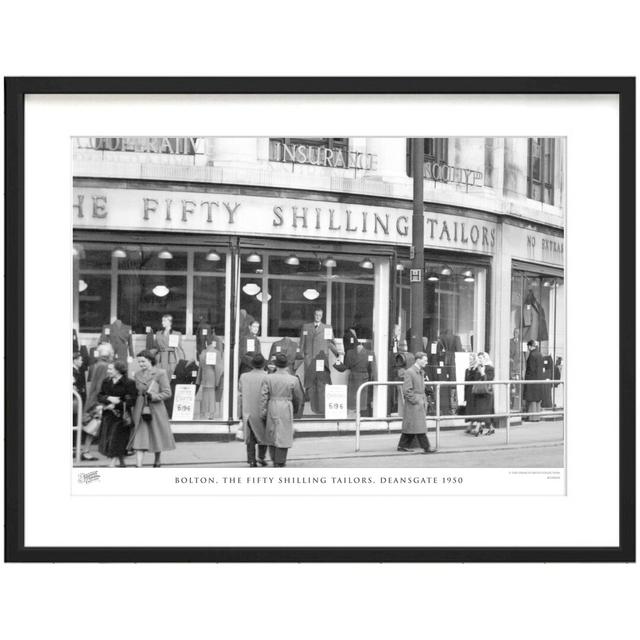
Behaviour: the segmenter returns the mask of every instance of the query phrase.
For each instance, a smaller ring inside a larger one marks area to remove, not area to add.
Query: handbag
[[[487,395],[492,393],[492,389],[490,385],[483,383],[479,383],[472,385],[472,391],[471,389],[473,395]]]
[[[99,433],[101,423],[101,419],[97,417],[92,417],[83,427],[83,431],[88,434],[94,437]]]

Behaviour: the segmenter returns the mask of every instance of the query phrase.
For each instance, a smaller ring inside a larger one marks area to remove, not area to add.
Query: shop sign
[[[462,184],[469,186],[483,186],[483,173],[475,170],[457,167],[440,162],[434,161],[428,161],[424,163],[423,175],[425,179],[442,182],[450,182]]]
[[[511,249],[512,257],[539,263],[545,263],[564,266],[564,236],[524,229],[509,225],[505,225],[503,229],[505,247]]]
[[[411,246],[411,213],[404,209],[332,202],[213,193],[90,188],[76,187],[74,191],[73,216],[74,228],[143,230],[200,233],[210,232],[237,235],[391,244],[401,246]],[[424,222],[424,247],[490,253],[495,252],[496,236],[496,223],[446,214],[426,212]]]
[[[195,397],[195,393],[196,389],[195,385],[176,385],[175,388],[174,400],[172,416],[172,420],[178,420],[189,421],[193,420],[194,415]]]
[[[83,150],[87,149],[103,151],[112,151],[183,155],[192,155],[202,152],[199,148],[200,137],[181,137],[82,137],[78,139],[78,149]]]
[[[325,418],[337,420],[347,418],[347,385],[325,385]]]
[[[270,159],[274,161],[295,164],[306,164],[325,167],[366,170],[377,170],[377,155],[336,148],[332,149],[325,146],[294,144],[287,144],[279,142],[272,142]]]
[[[410,282],[421,282],[422,280],[422,269],[411,269],[410,272]]]

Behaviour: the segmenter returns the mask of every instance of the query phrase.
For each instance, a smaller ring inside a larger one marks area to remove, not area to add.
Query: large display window
[[[74,243],[74,286],[77,293],[74,297],[74,324],[91,365],[95,346],[104,342],[111,343],[114,349],[114,358],[128,361],[130,375],[135,375],[137,367],[135,355],[144,348],[155,351],[158,366],[167,371],[174,395],[167,403],[168,414],[176,420],[227,420],[229,403],[225,388],[228,383],[229,362],[225,347],[228,342],[230,295],[226,284],[232,258],[228,248],[209,246],[205,249],[199,247],[155,244],[103,243],[87,241]],[[173,413],[173,399],[178,385],[195,386],[194,399],[187,412],[177,416]]]
[[[290,361],[289,371],[298,377],[306,395],[305,407],[298,417],[323,418],[325,410],[324,393],[327,384],[348,384],[351,373],[344,368],[345,351],[360,343],[373,357],[374,319],[374,262],[365,255],[336,256],[307,251],[283,252],[242,249],[240,253],[240,290],[238,300],[238,354],[236,371],[240,375],[249,369],[252,353],[258,351],[270,362],[280,350],[288,354]]]
[[[530,270],[513,268],[511,280],[511,300],[509,358],[509,377],[513,380],[524,379],[528,354],[527,345],[528,340],[537,340],[543,360],[543,379],[555,380],[563,378],[565,342],[564,337],[565,328],[564,281],[560,271],[550,270],[544,274]],[[563,395],[561,387],[552,383],[543,386],[542,408],[550,408],[561,407]],[[514,411],[523,411],[522,388],[515,384],[512,390],[511,406]]]
[[[423,349],[429,356],[428,376],[432,380],[449,381],[464,380],[466,370],[469,365],[469,352],[488,351],[487,334],[488,264],[462,257],[444,256],[427,257],[424,270]],[[395,329],[391,343],[393,355],[389,367],[390,380],[397,379],[398,367],[394,365],[396,352],[410,349],[412,306],[408,264],[400,262],[395,277],[396,288]],[[464,387],[459,385],[454,387],[441,387],[440,409],[443,414],[453,414],[464,401]],[[390,394],[389,408],[392,413],[399,404],[397,394]]]

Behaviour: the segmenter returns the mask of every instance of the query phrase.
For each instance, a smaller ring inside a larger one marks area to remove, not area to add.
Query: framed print
[[[635,561],[635,333],[635,141],[635,81],[631,78],[7,78],[6,83],[6,558],[11,561],[389,561]]]

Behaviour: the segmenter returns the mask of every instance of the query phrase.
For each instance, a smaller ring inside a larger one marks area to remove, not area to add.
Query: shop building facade
[[[166,351],[174,384],[198,383],[193,417],[185,420],[173,411],[175,432],[231,433],[238,423],[237,381],[250,353],[260,351],[267,359],[284,350],[308,394],[299,429],[341,429],[340,423],[324,418],[325,386],[348,383],[349,371],[342,370],[346,352],[360,342],[366,351],[366,375],[382,381],[394,377],[395,356],[404,350],[411,316],[412,180],[409,163],[410,141],[403,138],[78,138],[73,141],[74,332],[90,358],[99,342],[120,340],[117,357],[128,358],[148,346]],[[462,380],[470,352],[489,351],[500,379],[523,376],[527,339],[536,338],[554,375],[561,374],[565,343],[564,269],[565,139],[499,138],[442,138],[425,140],[424,187],[425,212],[424,337],[433,379]],[[397,398],[382,387],[372,393],[365,413],[384,428],[398,418]],[[442,410],[454,412],[464,396],[461,385],[448,394]],[[517,394],[508,402],[519,408]]]

